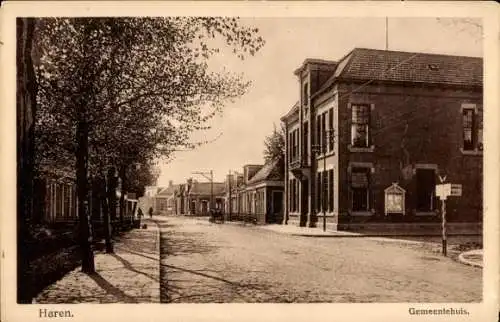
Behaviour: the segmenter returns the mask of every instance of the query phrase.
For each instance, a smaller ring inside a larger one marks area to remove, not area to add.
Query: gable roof
[[[209,182],[193,182],[193,184],[188,194],[205,195],[210,195],[211,193],[211,183]],[[215,182],[213,184],[213,194],[215,195],[219,195],[224,193],[225,191],[225,183]]]
[[[466,86],[476,86],[481,87],[483,83],[483,59],[479,57],[456,56],[450,55],[394,51],[361,48],[355,48],[340,60],[336,70],[330,78],[316,93],[322,92],[338,79],[366,81],[406,82]]]
[[[178,183],[173,185],[165,188],[163,188],[158,192],[157,196],[168,196],[174,194],[175,192],[179,187]]]
[[[254,184],[260,182],[268,180],[283,180],[283,176],[279,168],[279,160],[275,160],[267,163],[253,176],[251,180],[248,181],[248,185]]]

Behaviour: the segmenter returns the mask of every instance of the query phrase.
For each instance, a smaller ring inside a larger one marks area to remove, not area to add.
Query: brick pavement
[[[157,225],[151,219],[143,219],[143,223],[147,224],[147,229],[135,229],[118,238],[115,242],[115,254],[96,253],[95,258],[96,274],[89,275],[82,272],[80,267],[68,273],[61,279],[45,289],[34,299],[33,303],[51,304],[62,303],[158,303],[160,298],[159,271],[159,234]]]
[[[477,302],[482,300],[482,269],[459,264],[450,257],[441,256],[439,244],[374,238],[312,238],[281,234],[256,226],[216,224],[184,217],[169,217],[161,224],[162,246],[161,269],[162,287],[161,292],[162,302],[183,303],[311,303],[319,302],[355,303],[370,302]]]

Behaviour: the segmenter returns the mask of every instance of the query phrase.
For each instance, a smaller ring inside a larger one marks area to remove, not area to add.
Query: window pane
[[[369,118],[369,106],[367,105],[352,105],[352,123],[361,124],[368,124]]]
[[[329,210],[332,211],[334,210],[334,193],[333,174],[333,170],[329,170]]]
[[[369,105],[352,105],[352,115],[351,138],[351,145],[355,147],[369,147],[369,132],[368,134],[369,126],[369,116],[370,110]]]
[[[321,200],[320,196],[321,190],[320,177],[320,173],[317,173],[316,176],[316,211],[319,212],[320,210],[320,204]]]
[[[329,127],[330,131],[329,146],[329,151],[333,151],[334,147],[333,140],[334,135],[333,130],[333,109],[330,109],[329,112]]]
[[[353,201],[352,210],[355,211],[367,211],[368,209],[368,197],[367,199],[368,190],[365,188],[353,188]]]
[[[351,174],[352,205],[352,211],[369,211],[369,201],[368,197],[369,189],[369,184],[370,168],[353,168]]]
[[[464,149],[469,150],[473,150],[474,148],[474,110],[472,109],[465,109],[463,112],[463,138],[464,142],[463,145]]]

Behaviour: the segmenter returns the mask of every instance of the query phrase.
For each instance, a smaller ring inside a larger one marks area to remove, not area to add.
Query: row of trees
[[[36,112],[34,116],[33,143],[35,168],[51,171],[56,169],[73,175],[76,179],[83,272],[93,272],[92,230],[88,204],[90,187],[96,189],[104,211],[107,251],[112,251],[108,219],[114,217],[117,176],[121,179],[120,219],[124,211],[124,195],[132,189],[139,193],[154,177],[154,160],[168,157],[178,149],[191,149],[207,142],[191,142],[191,132],[209,129],[211,118],[222,112],[225,104],[243,95],[250,85],[238,74],[209,72],[209,58],[219,52],[212,39],[221,37],[241,60],[248,54],[253,55],[265,44],[257,29],[244,26],[235,18],[201,17],[169,17],[165,18],[60,18],[26,19],[33,30],[25,41],[28,48],[24,52],[33,57],[33,75],[29,75],[34,85],[29,91],[36,99]],[[25,211],[18,222],[25,224],[30,214]],[[18,64],[22,61],[18,55]],[[30,197],[27,191],[24,197]]]

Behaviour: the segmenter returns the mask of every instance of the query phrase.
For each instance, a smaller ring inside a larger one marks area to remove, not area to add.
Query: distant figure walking
[[[152,218],[153,214],[153,209],[154,208],[150,207],[148,213],[149,211],[150,218]]]

